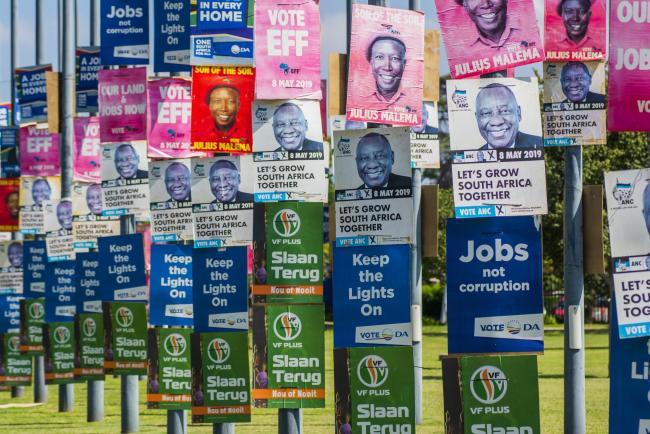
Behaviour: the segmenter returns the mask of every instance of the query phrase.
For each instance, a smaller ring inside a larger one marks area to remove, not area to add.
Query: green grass
[[[49,434],[96,433],[117,433],[120,429],[120,401],[119,380],[107,376],[105,395],[105,420],[99,423],[86,423],[86,384],[75,385],[75,407],[72,413],[57,413],[58,386],[49,386],[49,403],[38,407],[0,409],[0,433],[45,433]],[[591,434],[607,434],[608,416],[608,337],[606,328],[596,327],[589,330],[586,335],[586,377],[587,431]],[[563,335],[561,329],[547,330],[545,336],[546,350],[544,356],[539,357],[540,397],[542,432],[552,434],[563,432]],[[438,355],[446,353],[446,328],[441,326],[426,326],[424,334],[424,424],[418,428],[418,433],[443,433],[443,411],[441,369]],[[333,401],[332,334],[330,328],[326,334],[326,374],[327,400],[325,409],[304,410],[304,433],[309,434],[331,434],[333,430]],[[165,433],[166,420],[165,411],[147,410],[143,400],[145,396],[145,382],[140,383],[140,431],[144,433]],[[277,410],[255,409],[253,416],[253,423],[249,425],[237,425],[237,434],[268,433],[277,432]],[[32,403],[32,388],[27,388],[25,397],[12,400],[7,392],[0,394],[0,404]],[[211,433],[211,427],[204,425],[188,427],[190,433]]]

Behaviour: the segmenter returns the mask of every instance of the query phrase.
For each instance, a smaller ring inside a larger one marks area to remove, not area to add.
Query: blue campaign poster
[[[36,298],[45,296],[45,269],[47,261],[46,246],[45,241],[29,241],[27,240],[23,242],[23,293],[26,298]]]
[[[412,335],[411,318],[410,257],[410,249],[408,245],[388,245],[384,246],[342,247],[334,248],[333,306],[334,324],[334,348],[340,348],[386,345],[411,345]]]
[[[143,238],[142,234],[125,235],[104,237],[98,237],[98,247],[100,259],[99,274],[102,285],[101,297],[103,301],[148,301],[148,294],[145,270]]]
[[[20,177],[20,168],[18,152],[19,146],[19,129],[15,127],[0,127],[0,179],[12,178],[16,178]]]
[[[175,72],[190,71],[190,0],[165,0],[153,10],[154,20],[154,72]]]
[[[47,121],[47,101],[46,78],[45,73],[52,70],[52,65],[39,65],[37,66],[16,68],[15,73],[17,111],[16,116],[17,123],[39,122],[43,122]]]
[[[76,51],[76,108],[77,112],[81,112],[94,113],[98,111],[98,72],[101,68],[100,51],[99,47],[78,47]]]
[[[77,297],[77,288],[75,276],[75,260],[65,260],[67,261],[49,262],[46,263],[45,279],[46,286],[45,299],[45,322],[73,322],[76,311]]]
[[[151,295],[150,310],[150,324],[160,326],[193,326],[192,285],[192,247],[188,245],[177,245],[173,244],[165,245],[153,244],[151,248],[151,265],[150,288]]]
[[[77,313],[102,313],[102,301],[99,271],[100,261],[98,252],[90,252],[88,253],[76,253],[76,264],[75,268],[76,272],[77,292],[78,292],[77,301]]]
[[[17,332],[20,330],[20,300],[24,297],[21,295],[8,295],[0,295],[0,333]]]
[[[247,264],[247,246],[223,248],[202,248],[194,249],[193,260],[193,272],[194,329],[198,332],[210,332],[248,330],[248,287]]]
[[[447,279],[448,301],[448,350],[450,354],[456,353],[529,352],[543,351],[543,314],[541,236],[539,221],[531,216],[472,219],[448,219],[447,224]]]
[[[149,61],[149,43],[148,0],[101,0],[101,62],[103,66],[120,65],[146,65]]]

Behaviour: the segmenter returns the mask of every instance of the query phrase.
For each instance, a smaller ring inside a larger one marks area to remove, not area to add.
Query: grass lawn
[[[120,429],[120,402],[119,379],[107,377],[105,393],[105,420],[98,423],[86,424],[86,384],[75,385],[75,407],[72,413],[57,413],[58,386],[49,386],[49,401],[46,405],[24,408],[0,408],[0,433],[45,433],[49,434],[66,433],[118,433]],[[606,434],[608,425],[608,340],[607,329],[603,327],[591,327],[586,336],[586,371],[587,431],[591,434]],[[545,331],[546,353],[539,358],[541,419],[543,433],[555,434],[563,432],[563,335],[561,329]],[[442,326],[426,326],[424,336],[424,424],[418,427],[418,433],[443,433],[443,406],[441,372],[439,355],[446,352],[446,328]],[[331,434],[333,430],[333,370],[331,358],[332,333],[330,328],[326,334],[327,408],[304,410],[304,433],[309,434]],[[166,420],[165,411],[147,410],[144,403],[145,391],[145,382],[140,383],[140,431],[148,433],[165,433]],[[277,433],[277,410],[255,409],[252,425],[237,425],[236,433]],[[0,405],[7,404],[31,403],[33,399],[32,389],[27,387],[25,397],[11,400],[8,391],[0,394]],[[192,433],[212,433],[211,426],[188,426],[188,431]]]

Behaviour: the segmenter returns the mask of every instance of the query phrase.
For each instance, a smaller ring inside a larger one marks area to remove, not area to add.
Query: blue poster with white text
[[[20,330],[20,300],[24,298],[22,295],[0,295],[0,333],[17,332]]]
[[[164,0],[153,9],[154,21],[154,72],[187,72],[191,70],[190,63],[190,0]]]
[[[150,324],[158,326],[193,326],[192,285],[192,247],[188,245],[169,244],[165,245],[153,244],[151,248],[151,265],[150,288],[151,293],[150,312]]]
[[[99,47],[78,47],[76,51],[76,90],[75,95],[77,112],[94,113],[98,111],[98,72],[101,68],[100,51]]]
[[[45,241],[33,241],[25,240],[23,243],[23,293],[26,298],[37,298],[45,296],[45,270],[47,259]]]
[[[99,271],[100,280],[102,284],[102,301],[148,301],[148,293],[145,270],[143,238],[142,234],[125,235],[104,237],[98,237],[98,249],[100,258]]]
[[[46,78],[45,73],[52,70],[52,65],[39,65],[37,66],[16,68],[15,72],[16,94],[16,119],[17,123],[42,122],[47,122],[47,97]]]
[[[45,322],[70,322],[74,321],[77,301],[76,299],[77,289],[75,275],[75,260],[65,260],[67,261],[49,262],[46,263],[46,270],[45,317]]]
[[[101,287],[99,273],[99,253],[95,252],[87,253],[76,253],[76,273],[78,297],[77,298],[77,313],[102,313],[102,303]]]
[[[101,62],[103,66],[120,65],[147,65],[149,61],[149,21],[148,0],[101,0]]]

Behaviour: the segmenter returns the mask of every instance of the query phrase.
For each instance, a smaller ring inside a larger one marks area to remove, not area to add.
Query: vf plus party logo
[[[375,388],[384,384],[388,377],[389,373],[389,367],[386,361],[381,357],[377,355],[368,355],[361,360],[357,366],[357,377],[361,383],[367,387]]]
[[[133,322],[134,318],[132,311],[126,307],[121,307],[116,310],[115,319],[118,325],[125,328],[131,326]]]
[[[95,320],[92,318],[87,318],[83,321],[82,325],[82,329],[84,336],[89,338],[94,337],[97,327]]]
[[[500,401],[505,395],[507,391],[508,381],[507,377],[498,367],[487,365],[479,368],[472,374],[470,382],[471,393],[475,399],[484,404],[494,404]]]
[[[291,341],[295,339],[300,335],[302,328],[301,320],[297,315],[291,312],[284,312],[277,316],[273,325],[273,331],[278,338],[284,341]]]
[[[166,337],[163,343],[163,347],[165,351],[169,356],[176,357],[181,356],[186,351],[187,347],[187,342],[184,336],[177,333],[173,333]]]
[[[300,216],[293,209],[283,209],[278,211],[273,218],[272,224],[273,228],[277,235],[285,238],[293,236],[299,231],[301,224]]]
[[[67,344],[70,340],[70,336],[71,338],[70,330],[66,327],[62,326],[58,326],[54,331],[53,335],[54,341],[58,344]]]
[[[213,362],[217,364],[221,364],[227,361],[231,353],[231,349],[227,341],[221,338],[215,338],[208,344],[207,353],[209,359]]]
[[[19,351],[20,345],[20,337],[18,336],[13,336],[9,338],[7,343],[9,352],[13,352],[15,353]]]
[[[30,305],[28,310],[29,312],[30,318],[33,320],[42,320],[44,316],[44,307],[42,303],[35,302]]]

